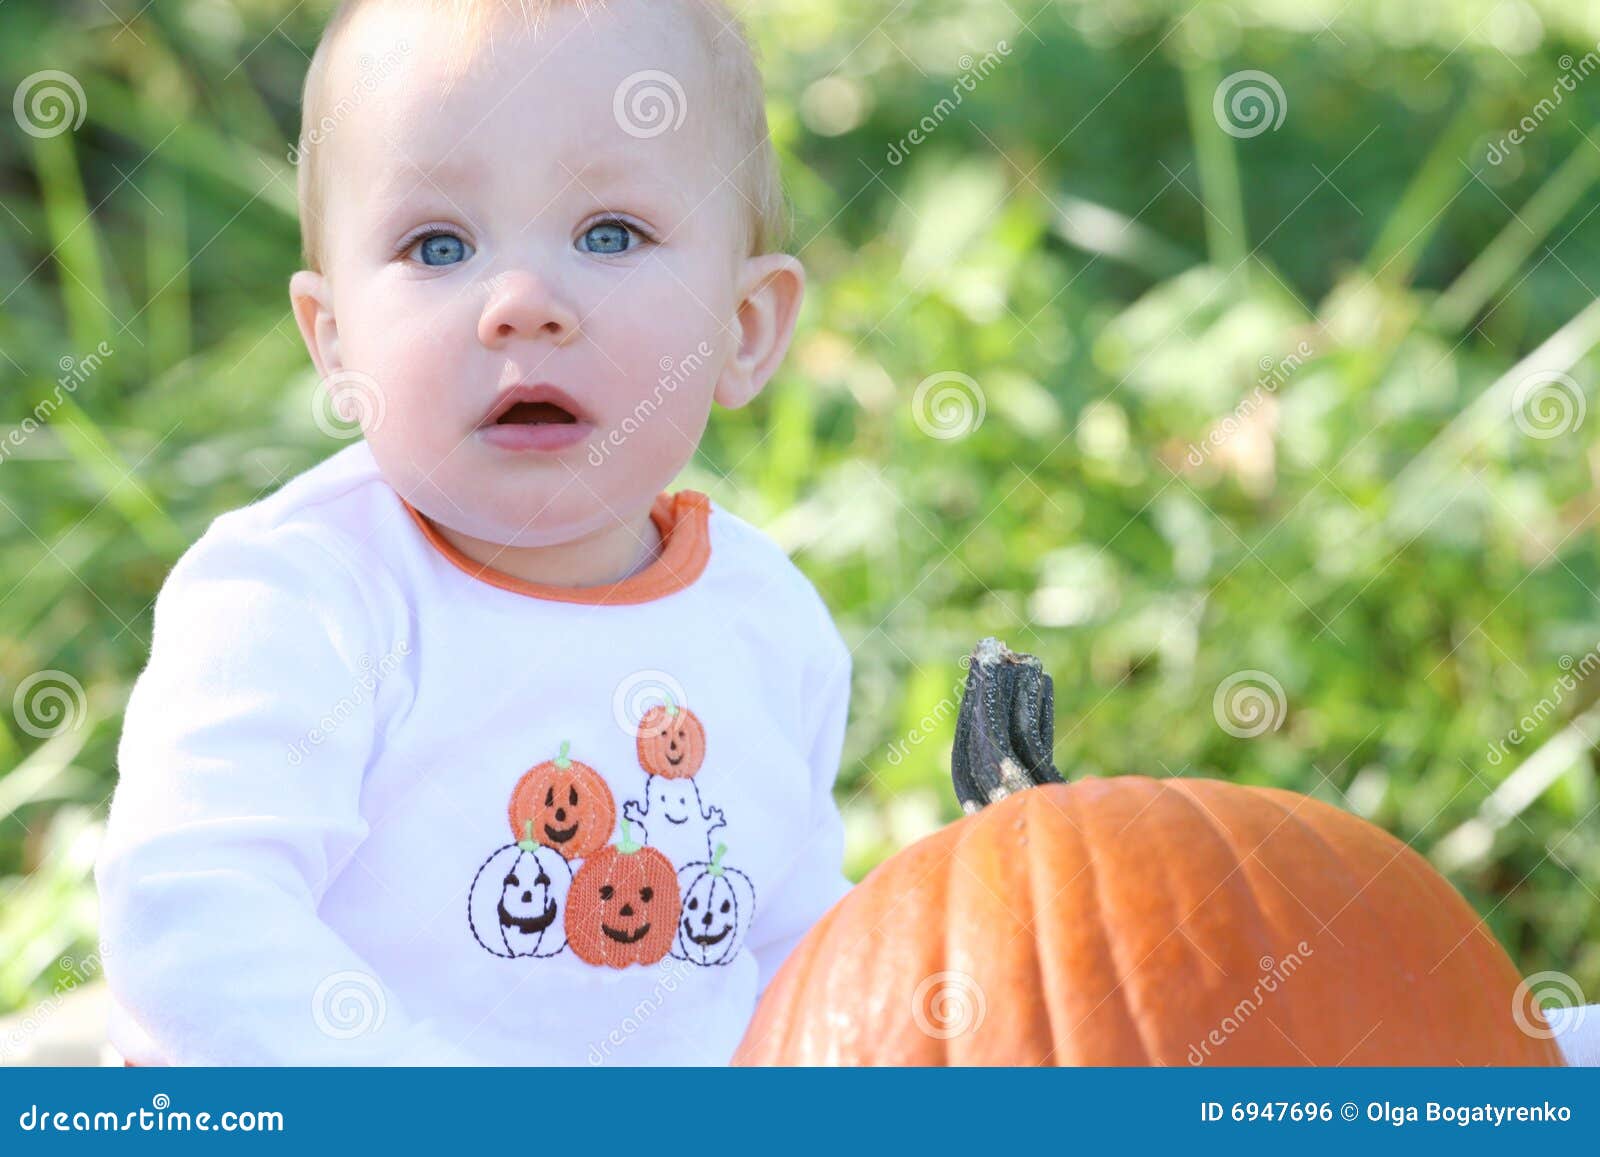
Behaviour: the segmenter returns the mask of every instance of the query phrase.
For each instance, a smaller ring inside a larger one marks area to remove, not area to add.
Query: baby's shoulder
[[[385,501],[394,502],[365,443],[360,441],[327,458],[249,504],[216,515],[198,539],[177,559],[162,589],[170,602],[174,593],[202,584],[240,584],[241,591],[250,585],[319,604],[350,598],[364,603],[373,585],[383,581],[370,529],[383,521],[375,516]]]
[[[734,582],[760,592],[764,612],[774,621],[786,625],[786,635],[809,639],[823,646],[842,645],[832,615],[816,587],[776,539],[750,523],[712,501],[710,520],[713,560],[720,554]]]

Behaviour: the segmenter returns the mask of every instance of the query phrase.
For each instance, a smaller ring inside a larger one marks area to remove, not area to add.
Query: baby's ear
[[[319,375],[324,379],[341,368],[336,326],[332,303],[331,287],[323,274],[301,269],[292,275],[289,288],[292,310],[306,346]]]
[[[804,290],[804,268],[795,257],[782,253],[768,253],[745,259],[739,287],[740,302],[735,320],[739,342],[724,367],[714,390],[715,401],[728,408],[743,407],[759,393],[781,363],[792,337]]]

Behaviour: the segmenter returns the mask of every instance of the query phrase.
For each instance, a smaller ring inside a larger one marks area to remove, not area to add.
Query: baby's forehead
[[[543,165],[569,179],[599,182],[623,174],[666,181],[727,136],[725,104],[712,98],[706,49],[690,28],[665,16],[676,5],[623,1],[597,13],[558,6],[544,26],[534,30],[507,16],[487,28],[482,42],[460,48],[442,33],[450,26],[426,6],[380,7],[348,29],[332,74],[332,100],[353,92],[346,117],[351,154],[368,186],[430,174],[435,178],[479,179],[486,169]]]

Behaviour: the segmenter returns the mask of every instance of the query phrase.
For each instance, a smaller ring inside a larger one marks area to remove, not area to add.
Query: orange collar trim
[[[687,587],[702,574],[710,557],[709,498],[699,491],[681,490],[674,494],[663,491],[654,501],[650,514],[663,539],[661,552],[646,568],[620,581],[588,587],[568,587],[530,582],[469,558],[445,538],[427,518],[402,497],[400,501],[430,543],[455,567],[474,578],[513,593],[559,602],[594,605],[631,605],[655,600]]]

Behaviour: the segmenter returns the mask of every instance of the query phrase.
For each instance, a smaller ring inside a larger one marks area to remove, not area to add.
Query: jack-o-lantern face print
[[[512,792],[509,813],[513,831],[520,837],[531,820],[535,840],[569,860],[580,859],[606,844],[611,837],[616,820],[616,807],[610,788],[595,769],[568,756],[569,743],[563,742],[557,758],[536,765],[523,775]]]
[[[693,712],[670,701],[666,704],[652,707],[643,714],[637,729],[637,752],[640,765],[648,774],[670,778],[690,778],[699,771],[704,759],[706,738],[703,726]]]
[[[721,863],[727,845],[719,843],[712,861],[687,864],[679,873],[683,908],[671,955],[701,965],[727,964],[737,953],[754,912],[754,888],[746,875]]]
[[[604,848],[586,858],[575,875],[566,914],[566,934],[575,954],[588,963],[622,968],[632,964],[652,964],[665,956],[673,943],[681,910],[678,877],[669,860],[655,849],[632,842],[628,821],[624,818],[622,843]]]
[[[556,852],[535,842],[531,836],[496,851],[480,868],[469,892],[469,920],[474,936],[486,950],[497,956],[549,956],[560,952],[566,944],[563,916],[571,882],[571,871],[565,859]]]

